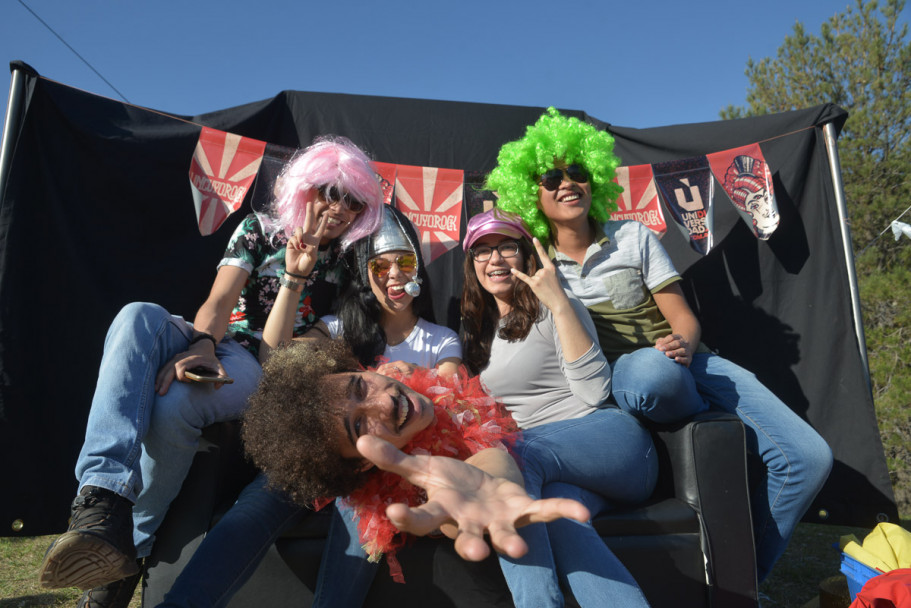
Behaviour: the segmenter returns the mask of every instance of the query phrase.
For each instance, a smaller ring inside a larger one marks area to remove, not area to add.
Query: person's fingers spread
[[[327,228],[329,215],[325,212],[320,219],[315,232],[314,235],[319,240],[324,234]]]
[[[381,469],[400,475],[413,484],[426,488],[430,481],[422,464],[428,458],[424,456],[414,456],[406,454],[388,442],[372,435],[362,435],[357,442],[357,449],[364,457]]]
[[[315,213],[315,202],[311,200],[306,201],[305,209],[304,224],[302,228],[302,233],[305,231],[309,231],[312,226],[313,220]]]
[[[515,268],[511,268],[511,273],[527,284],[530,284],[530,276],[521,271]]]
[[[357,442],[357,450],[366,458],[382,469],[399,474],[402,462],[410,457],[397,449],[393,445],[386,441],[372,435],[362,435]]]
[[[514,558],[519,558],[527,552],[528,548],[525,542],[516,532],[514,527],[500,522],[495,522],[490,525],[488,530],[490,537],[491,543],[496,551]]]
[[[482,537],[464,530],[461,527],[455,541],[454,546],[458,554],[464,559],[475,562],[484,560],[490,553],[489,547]]]
[[[540,241],[534,236],[532,240],[536,250],[538,252],[541,263],[542,268],[554,267],[553,263],[552,263],[547,254],[547,252]]]
[[[563,498],[540,499],[531,504],[526,512],[516,520],[516,528],[533,523],[545,523],[560,518],[567,518],[582,522],[588,521],[591,516],[589,511],[583,504],[571,499]]]
[[[431,503],[412,508],[402,503],[397,503],[387,507],[386,515],[399,531],[408,532],[420,536],[425,535],[435,530],[448,520],[448,516],[435,505]]]

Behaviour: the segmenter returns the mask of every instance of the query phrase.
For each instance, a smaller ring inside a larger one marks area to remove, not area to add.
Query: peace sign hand
[[[549,258],[545,249],[537,238],[533,238],[533,242],[541,262],[541,267],[534,275],[530,276],[515,268],[511,270],[512,274],[527,284],[542,303],[555,314],[562,307],[569,305],[569,300],[559,281],[554,264]]]
[[[317,262],[320,242],[326,231],[328,219],[328,214],[324,213],[317,218],[315,207],[315,201],[307,201],[306,206],[306,212],[303,226],[294,229],[286,247],[285,264],[287,271],[297,275],[308,276]]]

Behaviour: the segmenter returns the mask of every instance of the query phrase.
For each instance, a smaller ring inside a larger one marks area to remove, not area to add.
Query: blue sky
[[[646,127],[717,120],[721,107],[745,104],[748,81],[744,73],[748,59],[772,56],[798,20],[812,33],[818,33],[821,23],[847,7],[850,0],[682,1],[618,2],[602,0],[563,3],[538,1],[457,0],[453,2],[386,0],[347,1],[157,0],[23,0],[131,103],[175,114],[193,115],[269,98],[285,89],[580,109],[604,121],[621,126]],[[5,62],[22,59],[48,78],[107,97],[121,97],[64,45],[17,0],[4,0],[0,6],[0,57]]]

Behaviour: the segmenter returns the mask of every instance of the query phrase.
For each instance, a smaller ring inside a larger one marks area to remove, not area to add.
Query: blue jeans
[[[161,608],[219,607],[226,606],[235,594],[251,577],[276,538],[302,520],[311,511],[297,505],[282,493],[268,488],[265,475],[260,474],[241,493],[236,502],[208,533],[165,597]],[[377,566],[367,562],[365,553],[360,549],[360,558],[347,559],[346,554],[350,547],[361,549],[357,540],[356,523],[349,517],[343,517],[333,508],[329,539],[324,548],[317,589],[312,606],[318,608],[362,606]],[[331,572],[341,566],[341,572]]]
[[[611,363],[612,379],[611,394],[621,409],[655,422],[667,423],[679,420],[709,409],[709,405],[699,393],[692,373],[685,367],[668,358],[664,353],[654,348],[643,348],[624,355]]]
[[[524,430],[522,441],[516,448],[528,494],[534,498],[567,497],[578,500],[587,506],[594,515],[620,503],[633,504],[647,499],[653,491],[657,478],[657,455],[650,435],[633,416],[613,407],[598,410],[582,418],[560,421]],[[583,524],[568,520],[559,520],[546,524],[534,524],[518,530],[529,547],[529,552],[519,560],[500,555],[500,563],[517,607],[536,606],[563,606],[563,597],[559,585],[561,580],[569,586],[580,606],[648,606],[647,601],[632,576],[603,542],[589,522]]]
[[[174,382],[165,396],[158,396],[153,387],[158,370],[176,354],[187,350],[193,325],[154,304],[132,303],[122,309],[112,323],[107,335],[96,388],[87,424],[85,441],[74,470],[80,487],[88,485],[106,488],[134,502],[134,540],[139,558],[150,554],[155,533],[173,499],[177,495],[192,462],[202,428],[216,422],[239,417],[246,405],[246,399],[255,389],[262,371],[256,358],[232,339],[224,339],[215,350],[225,370],[236,381],[217,390],[210,385]]]
[[[758,579],[763,581],[784,550],[796,526],[825,482],[832,467],[832,453],[826,442],[815,430],[768,389],[749,371],[715,354],[694,354],[687,380],[676,385],[681,409],[677,419],[690,415],[692,407],[704,399],[708,401],[712,409],[726,411],[739,417],[746,427],[747,449],[760,456],[765,466],[765,476],[755,484],[751,505],[756,551]],[[674,382],[686,368],[674,362],[655,349],[648,348],[620,357],[612,367],[615,371],[612,382],[623,390],[631,386],[638,386],[645,393],[650,385]],[[648,407],[637,410],[630,407],[630,402],[617,397],[620,406],[650,418]],[[630,362],[648,360],[650,364],[635,366],[620,362],[628,357]],[[665,409],[662,413],[662,422],[670,414]]]
[[[363,605],[380,563],[369,562],[360,542],[357,527],[358,522],[352,509],[340,506],[337,499],[327,542],[323,551],[316,591],[312,608],[358,608]]]

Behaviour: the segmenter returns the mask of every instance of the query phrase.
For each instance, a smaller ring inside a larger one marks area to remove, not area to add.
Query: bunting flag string
[[[757,239],[766,240],[775,232],[780,220],[771,173],[758,142],[748,145],[695,157],[651,164],[618,167],[615,180],[623,189],[611,219],[639,221],[661,238],[668,230],[661,199],[675,224],[696,252],[708,254],[714,244],[713,217],[716,181]],[[203,126],[190,166],[190,180],[200,233],[205,236],[214,233],[230,215],[240,207],[261,166],[271,168],[259,178],[274,181],[275,168],[287,160],[289,150],[258,141]],[[458,245],[464,196],[465,171],[376,162],[377,176],[382,185],[386,204],[393,204],[411,219],[421,234],[423,252],[429,263]],[[256,195],[265,200],[271,198],[263,191]]]
[[[911,231],[907,232],[905,228],[908,224],[898,221],[911,210],[911,206],[909,206],[884,229],[863,248],[856,256],[859,258],[875,243],[887,232],[891,229],[896,241],[898,241],[903,233],[911,239]]]
[[[260,207],[265,208],[271,200],[270,189],[282,166],[290,158],[293,150],[203,126],[190,166],[189,177],[200,233],[204,236],[214,234],[230,214],[239,209],[253,181],[263,168],[260,181],[266,180],[269,184],[257,183]],[[459,244],[465,173],[461,170],[424,167],[376,162],[375,166],[386,204],[393,204],[407,215],[418,229],[422,237],[422,252],[428,264]]]

